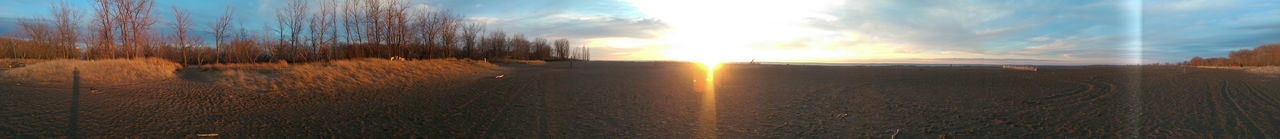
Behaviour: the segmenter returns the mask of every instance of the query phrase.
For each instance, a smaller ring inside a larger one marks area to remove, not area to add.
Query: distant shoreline
[[[1265,74],[1280,74],[1280,66],[1253,66],[1243,67],[1223,66],[1193,66],[1197,68],[1208,69],[1219,69],[1238,70],[1242,70],[1250,73]]]

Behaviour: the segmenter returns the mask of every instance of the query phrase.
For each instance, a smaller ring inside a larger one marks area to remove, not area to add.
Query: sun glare
[[[697,130],[698,136],[700,138],[716,138],[718,134],[718,130],[717,126],[718,124],[716,108],[716,92],[715,69],[721,64],[720,61],[708,60],[696,62],[703,65],[706,69],[706,77],[703,81],[703,93],[702,106],[698,122],[699,126],[699,130]]]
[[[714,72],[714,69],[720,65],[722,63],[718,61],[699,61],[697,62],[703,65],[703,66],[707,68],[708,72]]]

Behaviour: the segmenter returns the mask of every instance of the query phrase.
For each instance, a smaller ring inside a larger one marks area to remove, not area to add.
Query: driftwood
[[[901,133],[902,129],[893,129],[893,135],[888,135],[888,138],[892,139],[896,139],[897,137],[897,133]]]

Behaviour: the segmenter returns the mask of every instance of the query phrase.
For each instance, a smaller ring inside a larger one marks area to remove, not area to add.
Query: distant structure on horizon
[[[1035,67],[1029,66],[1015,66],[1003,65],[1002,68],[1009,69],[1022,70],[1033,71],[1037,71],[1039,70]]]

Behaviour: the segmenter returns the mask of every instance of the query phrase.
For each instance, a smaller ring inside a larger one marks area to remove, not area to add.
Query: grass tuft
[[[440,80],[494,70],[501,67],[486,62],[474,60],[439,59],[400,61],[372,58],[333,61],[326,63],[320,62],[294,65],[266,64],[216,65],[209,67],[216,68],[218,77],[215,82],[221,85],[263,91],[273,91],[307,89],[349,88],[358,88],[364,86],[393,85],[423,81]]]
[[[73,78],[73,70],[78,68],[80,72],[81,83],[95,85],[128,84],[133,83],[171,79],[176,78],[175,72],[181,65],[167,60],[156,58],[146,58],[144,59],[121,59],[99,60],[72,60],[68,59],[52,60],[33,64],[22,67],[4,71],[3,76],[7,78],[23,81],[36,84],[51,85],[70,85]]]

